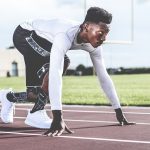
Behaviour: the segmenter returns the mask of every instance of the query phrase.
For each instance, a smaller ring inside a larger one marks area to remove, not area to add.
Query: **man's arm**
[[[120,125],[133,125],[136,123],[134,122],[128,122],[123,113],[120,105],[119,99],[116,92],[114,85],[110,77],[107,72],[106,68],[104,64],[103,58],[101,52],[101,48],[99,48],[101,47],[97,48],[94,52],[90,53],[90,56],[92,61],[98,77],[100,83],[103,90],[110,101],[116,113],[116,117]]]
[[[72,133],[72,132],[66,125],[63,120],[62,107],[62,100],[61,102],[62,94],[62,78],[64,61],[64,57],[67,51],[70,48],[71,44],[68,38],[65,34],[61,33],[57,35],[56,34],[55,40],[54,38],[53,45],[51,50],[50,59],[49,78],[49,85],[48,83],[49,91],[49,96],[51,104],[52,113],[53,115],[53,120],[50,129],[44,133],[44,135],[57,136],[61,135],[65,129],[68,133]]]
[[[120,108],[121,107],[120,104],[119,99],[116,92],[114,85],[110,77],[107,72],[103,59],[102,54],[100,46],[99,48],[97,48],[94,52],[90,53],[90,55],[92,62],[97,74],[97,76],[99,80],[101,86],[104,92],[110,101],[114,109]]]

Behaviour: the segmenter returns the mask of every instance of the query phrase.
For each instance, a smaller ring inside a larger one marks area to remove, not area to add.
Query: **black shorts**
[[[25,64],[26,68],[26,86],[41,86],[42,82],[42,79],[39,79],[38,75],[37,77],[37,72],[45,63],[49,63],[50,56],[49,55],[51,50],[52,44],[52,43],[41,37],[36,34],[35,31],[31,31],[24,29],[20,26],[18,26],[15,31],[13,35],[13,39],[14,45],[17,49],[24,57]],[[64,61],[68,61],[69,59],[67,55],[65,55],[65,57]],[[38,44],[35,47],[34,42]],[[29,41],[28,39],[29,37]]]

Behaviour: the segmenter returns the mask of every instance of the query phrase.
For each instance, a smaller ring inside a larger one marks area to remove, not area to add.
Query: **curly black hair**
[[[96,7],[90,7],[87,12],[84,22],[85,23],[86,22],[90,22],[97,23],[102,22],[108,24],[110,24],[112,20],[112,14],[102,8]]]

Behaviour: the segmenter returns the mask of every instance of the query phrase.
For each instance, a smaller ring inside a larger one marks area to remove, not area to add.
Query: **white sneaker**
[[[1,108],[2,106],[1,111],[1,120],[5,123],[13,123],[13,112],[14,106],[15,106],[13,102],[8,101],[7,96],[6,98],[7,93],[11,92],[11,90],[0,90],[0,100],[2,105]]]
[[[30,110],[28,110],[28,114],[26,118],[25,123],[26,124],[33,127],[44,129],[49,129],[51,125],[52,119],[49,118],[46,112],[46,110],[40,110],[33,113],[30,113]]]

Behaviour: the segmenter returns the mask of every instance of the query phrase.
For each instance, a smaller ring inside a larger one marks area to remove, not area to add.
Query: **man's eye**
[[[101,32],[99,32],[100,37],[102,35],[104,34]]]
[[[103,36],[103,32],[99,32],[98,36],[98,40],[101,40],[102,36]]]

